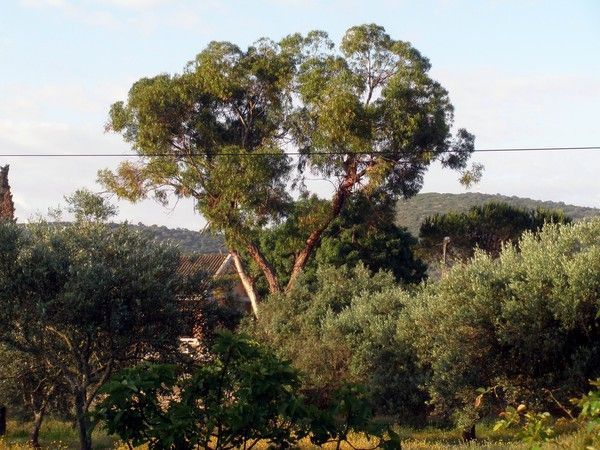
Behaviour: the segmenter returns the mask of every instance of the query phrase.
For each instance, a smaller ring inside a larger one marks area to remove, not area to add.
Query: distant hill
[[[398,201],[396,219],[398,225],[406,227],[413,235],[418,236],[420,224],[425,217],[438,213],[444,213],[452,211],[459,212],[467,210],[473,206],[480,205],[490,201],[503,201],[515,206],[533,209],[540,207],[551,209],[558,209],[574,219],[596,216],[600,216],[600,209],[570,205],[561,202],[541,201],[513,196],[511,197],[498,194],[494,195],[478,193],[450,194],[433,193],[422,193],[408,200]],[[223,236],[207,233],[203,233],[182,228],[169,228],[165,226],[139,224],[130,226],[148,235],[153,239],[159,241],[166,241],[178,246],[184,254],[197,253],[211,253],[226,252]]]
[[[186,254],[197,253],[211,253],[226,252],[224,241],[222,236],[205,232],[203,233],[182,228],[169,228],[165,226],[151,225],[150,226],[139,223],[136,225],[130,224],[129,226],[147,235],[154,240],[171,243],[179,247],[182,253]],[[117,226],[117,224],[112,225]]]
[[[497,194],[469,193],[458,194],[440,193],[422,193],[408,200],[400,200],[397,204],[396,221],[398,225],[406,227],[413,235],[418,236],[420,225],[424,218],[437,213],[458,212],[463,212],[474,206],[480,205],[492,201],[502,201],[511,205],[531,209],[541,208],[561,210],[575,220],[600,215],[600,208],[585,207],[566,204],[562,202],[542,201],[525,198]]]

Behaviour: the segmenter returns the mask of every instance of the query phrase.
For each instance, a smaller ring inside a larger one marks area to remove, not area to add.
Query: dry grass
[[[64,450],[78,448],[78,439],[76,431],[70,423],[56,420],[48,419],[43,422],[42,428],[40,434],[40,441],[43,450]],[[13,421],[8,421],[7,426],[7,435],[0,439],[0,450],[12,450],[31,449],[27,444],[30,432],[30,424],[28,423]],[[104,433],[100,430],[93,432],[93,441],[96,449],[113,449],[115,440]]]
[[[483,439],[477,442],[469,443],[460,442],[458,431],[433,428],[417,429],[402,428],[398,430],[403,439],[402,450],[440,450],[444,449],[457,450],[528,450],[531,446],[518,442],[511,442],[511,435],[494,433],[488,427],[484,426],[478,429],[478,434]],[[74,429],[67,423],[56,421],[48,421],[42,429],[41,440],[44,450],[66,450],[78,448],[77,437]],[[600,450],[600,436],[593,436],[584,429],[567,430],[554,441],[546,443],[540,447],[544,450],[558,449],[591,450]],[[0,440],[0,450],[24,450],[29,448],[26,443],[29,431],[28,424],[9,422],[8,427],[9,434],[5,438]],[[126,445],[120,445],[111,438],[99,431],[94,434],[94,448],[99,449],[110,449],[127,450]],[[372,447],[373,443],[368,441],[364,436],[353,436],[352,443],[356,448],[363,448]],[[306,440],[299,445],[301,449],[317,449]],[[335,444],[329,444],[322,448],[329,450],[335,449]],[[351,450],[352,446],[342,445],[342,450]],[[265,450],[267,446],[256,446],[257,450]]]

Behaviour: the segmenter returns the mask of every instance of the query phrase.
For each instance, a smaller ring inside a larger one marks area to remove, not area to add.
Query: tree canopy
[[[115,230],[93,222],[79,223],[75,226],[39,223],[21,227],[5,221],[0,228],[0,343],[31,356],[46,373],[55,373],[68,387],[75,410],[82,449],[91,449],[91,425],[86,414],[99,389],[115,369],[158,353],[165,356],[177,349],[181,323],[178,308],[178,295],[184,293],[186,287],[177,272],[180,263],[179,254],[174,248],[149,244],[148,239],[123,227]]]
[[[560,211],[552,211],[541,208],[533,209],[527,209],[514,206],[501,202],[490,202],[480,206],[474,206],[466,212],[460,213],[451,212],[444,214],[437,214],[426,218],[420,228],[420,246],[423,254],[432,259],[439,259],[441,254],[441,243],[446,236],[450,238],[448,247],[451,258],[463,260],[472,256],[476,248],[480,248],[494,256],[498,256],[504,243],[516,243],[525,231],[539,231],[545,223],[568,223],[572,220]]]
[[[504,247],[497,259],[479,250],[468,263],[455,265],[438,283],[430,283],[406,304],[405,315],[397,322],[399,342],[412,342],[420,365],[429,373],[430,379],[425,384],[436,412],[453,416],[458,422],[468,426],[491,405],[523,402],[533,409],[556,410],[567,404],[570,397],[585,389],[589,380],[597,377],[600,372],[599,320],[600,286],[600,220],[596,218],[570,225],[546,224],[540,233],[526,232],[516,246]]]
[[[410,233],[394,224],[394,205],[386,196],[380,195],[367,197],[361,193],[350,198],[345,208],[322,235],[321,244],[305,268],[305,272],[314,277],[318,266],[332,266],[339,267],[343,265],[354,266],[361,262],[371,271],[387,270],[392,272],[398,282],[405,283],[416,283],[424,279],[427,267],[423,262],[414,256],[413,249],[417,244],[417,240]],[[310,230],[302,220],[306,220],[308,212],[326,211],[329,201],[312,196],[300,198],[294,205],[294,210],[289,213],[285,222],[262,231],[260,237],[259,244],[265,255],[272,263],[280,280],[287,282],[297,252],[301,250]],[[250,271],[254,276],[259,269],[252,265]]]
[[[112,104],[108,128],[121,134],[140,157],[136,162],[123,162],[115,172],[104,170],[98,175],[101,182],[119,196],[134,201],[151,195],[165,203],[170,192],[180,197],[194,197],[198,210],[214,229],[223,232],[236,260],[242,250],[260,267],[272,293],[285,289],[276,272],[258,245],[259,230],[285,221],[296,194],[309,192],[305,182],[311,175],[329,180],[334,186],[332,198],[321,212],[307,211],[305,242],[295,255],[285,288],[291,288],[319,244],[323,233],[354,195],[381,193],[391,198],[415,195],[422,186],[424,173],[432,162],[440,161],[444,167],[464,170],[473,149],[474,137],[462,128],[452,135],[453,110],[447,91],[429,76],[430,62],[409,43],[391,38],[382,27],[374,24],[350,27],[337,47],[323,31],[289,35],[278,42],[263,38],[245,50],[229,42],[211,42],[181,73],[140,79],[131,87],[127,101]],[[463,173],[465,182],[471,180],[468,171]]]

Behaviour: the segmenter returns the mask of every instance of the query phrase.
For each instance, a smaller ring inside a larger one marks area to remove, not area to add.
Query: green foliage
[[[464,213],[447,213],[442,215],[438,214],[427,218],[423,221],[420,231],[420,250],[432,259],[440,259],[442,241],[445,237],[449,237],[448,253],[451,259],[464,260],[472,256],[477,247],[495,256],[499,254],[504,244],[515,243],[525,231],[538,231],[546,223],[569,223],[570,219],[561,212],[547,211],[542,209],[530,210],[514,207],[506,203],[490,202],[480,206],[475,206]]]
[[[384,272],[372,274],[360,263],[354,268],[325,266],[319,267],[314,278],[305,276],[288,295],[270,296],[262,304],[261,313],[257,321],[248,326],[259,340],[268,344],[302,371],[306,377],[303,388],[306,395],[317,403],[327,403],[334,393],[346,383],[357,383],[365,386],[369,397],[378,413],[401,414],[406,417],[422,410],[424,398],[418,387],[423,379],[407,346],[394,338],[397,322],[408,297],[407,293],[398,287],[392,274]]]
[[[323,236],[321,246],[315,255],[316,263],[322,265],[332,265],[338,267],[343,265],[354,266],[360,262],[373,272],[383,270],[390,271],[399,283],[416,283],[422,281],[425,276],[426,267],[423,262],[415,258],[412,251],[417,242],[415,238],[405,231],[393,224],[393,211],[392,204],[385,198],[358,196],[348,203],[348,207],[330,226]]]
[[[86,189],[78,189],[70,196],[64,197],[68,205],[67,210],[74,215],[76,221],[105,221],[117,214],[118,210],[114,205],[109,204],[105,198]]]
[[[574,405],[580,409],[579,416],[589,422],[589,428],[600,436],[600,378],[589,382],[595,388],[579,398],[571,400]]]
[[[66,387],[61,383],[57,373],[45,366],[42,361],[38,361],[29,354],[17,351],[0,344],[0,404],[8,407],[10,416],[22,419],[30,419],[38,412],[50,403],[57,417],[68,413],[68,400],[64,394]]]
[[[527,408],[522,404],[517,408],[509,406],[500,414],[503,418],[496,423],[494,427],[494,431],[513,428],[519,429],[517,437],[524,442],[532,446],[531,450],[542,448],[537,444],[553,439],[556,433],[554,429],[552,416],[547,412],[537,412],[527,411]]]
[[[332,407],[327,410],[314,408],[306,404],[297,391],[300,384],[299,373],[289,365],[244,336],[223,332],[217,336],[210,360],[189,370],[177,366],[145,364],[123,371],[102,389],[105,397],[99,404],[95,414],[100,420],[104,421],[109,434],[117,434],[130,445],[136,446],[146,444],[152,449],[219,449],[250,448],[260,441],[272,448],[289,448],[310,434],[312,443],[321,444],[334,440],[343,442],[351,431],[366,431],[382,437],[384,427],[373,424],[371,413],[356,391],[351,389],[340,392]],[[382,448],[399,448],[396,436],[392,434],[390,439],[382,439]]]
[[[314,277],[318,266],[340,266],[345,265],[352,267],[361,262],[371,271],[387,270],[393,273],[397,281],[403,283],[417,283],[425,277],[426,265],[413,256],[413,247],[417,243],[416,239],[404,230],[393,224],[393,204],[380,196],[367,197],[359,195],[349,201],[343,212],[331,224],[321,237],[321,244],[314,257],[305,269],[305,277]],[[295,204],[285,223],[262,231],[260,239],[260,248],[274,266],[280,279],[286,284],[296,255],[301,250],[308,236],[307,232],[312,227],[307,223],[318,221],[320,216],[327,213],[327,201],[312,197],[301,197]],[[255,266],[253,272],[258,276],[260,271]]]
[[[546,225],[540,234],[525,233],[517,248],[504,248],[497,260],[478,251],[471,263],[455,266],[440,282],[427,285],[416,297],[406,304],[406,314],[399,323],[398,338],[401,342],[412,342],[420,363],[431,374],[427,385],[432,404],[439,414],[452,415],[460,422],[462,417],[474,419],[486,410],[475,401],[479,386],[493,387],[494,398],[501,403],[512,403],[523,399],[535,409],[552,408],[554,402],[540,394],[545,389],[556,393],[562,403],[573,393],[581,391],[589,377],[596,377],[600,372],[599,324],[597,314],[600,304],[600,219],[568,225]]]
[[[562,202],[543,201],[520,197],[497,194],[493,195],[473,192],[459,194],[439,193],[420,193],[411,198],[398,201],[396,207],[396,216],[395,221],[398,226],[407,228],[410,233],[417,236],[422,222],[427,217],[438,214],[442,215],[450,212],[459,213],[466,212],[474,206],[481,206],[489,202],[499,202],[506,203],[512,206],[529,210],[535,210],[539,208],[547,210],[562,211],[566,216],[576,220],[600,215],[600,209],[596,208],[570,205]]]
[[[452,136],[453,110],[447,91],[429,76],[430,62],[407,42],[392,39],[381,26],[370,24],[349,28],[337,49],[324,32],[314,31],[304,36],[295,33],[277,42],[264,38],[244,50],[229,42],[212,42],[179,74],[140,79],[130,89],[127,101],[114,103],[110,110],[109,128],[121,134],[141,158],[137,163],[123,162],[115,173],[108,170],[101,171],[98,178],[111,191],[134,202],[151,194],[165,204],[169,193],[195,199],[198,211],[207,219],[213,229],[223,233],[229,245],[240,253],[246,251],[264,273],[271,292],[282,291],[282,285],[271,265],[258,248],[261,231],[264,227],[285,222],[292,207],[294,188],[306,193],[307,174],[335,181],[335,191],[326,213],[311,221],[301,223],[301,235],[308,236],[285,277],[293,284],[318,246],[322,234],[345,207],[346,201],[358,193],[369,195],[377,192],[392,200],[402,196],[409,197],[421,189],[425,170],[436,160],[446,167],[463,171],[473,150],[474,137],[462,128]],[[295,166],[287,153],[290,149],[300,154]]]
[[[165,226],[139,224],[127,224],[131,229],[144,235],[151,241],[160,244],[168,244],[172,246],[176,246],[182,254],[213,253],[226,252],[223,236],[206,232],[201,232],[190,230],[183,228],[169,228]],[[111,227],[119,228],[123,224],[110,224]]]
[[[515,428],[519,430],[517,437],[532,446],[532,450],[540,448],[539,443],[553,439],[556,434],[555,423],[549,412],[538,412],[528,411],[525,405],[521,404],[516,408],[509,406],[500,414],[503,418],[496,423],[493,431]],[[577,398],[571,399],[571,403],[579,409],[578,419],[587,423],[587,429],[592,440],[597,439],[600,435],[600,379],[596,379],[595,381],[591,380],[590,383],[594,389],[582,396]],[[572,421],[576,419],[571,413],[565,409],[569,414]],[[593,449],[593,446],[586,446],[587,449]]]
[[[150,245],[148,240],[124,227],[112,230],[107,226],[91,222],[81,222],[76,227],[35,223],[22,228],[10,223],[0,224],[0,300],[3,306],[0,312],[0,342],[28,354],[41,364],[59,373],[61,378],[68,386],[78,421],[83,448],[90,448],[90,424],[84,415],[94,400],[98,389],[114,369],[160,351],[164,356],[177,349],[180,326],[177,296],[185,293],[187,288],[178,275],[179,252],[167,246]]]

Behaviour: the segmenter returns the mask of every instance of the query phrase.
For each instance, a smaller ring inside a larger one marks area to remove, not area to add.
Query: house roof
[[[216,277],[224,274],[230,265],[231,257],[229,254],[215,253],[205,253],[182,257],[179,269],[179,272],[185,277],[190,277],[199,272],[204,272],[211,276]]]

